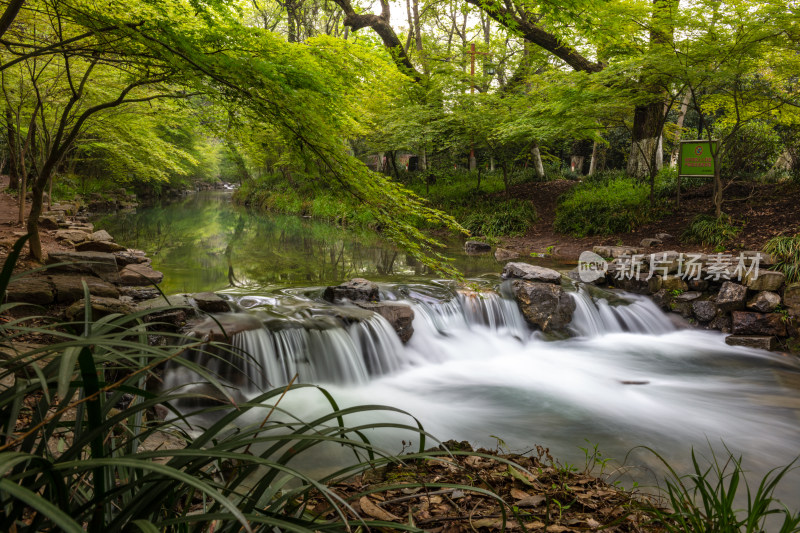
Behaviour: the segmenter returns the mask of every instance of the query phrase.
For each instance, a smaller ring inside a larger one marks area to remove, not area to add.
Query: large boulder
[[[726,281],[722,285],[716,299],[717,306],[724,312],[744,309],[747,295],[747,287],[730,281]]]
[[[521,279],[528,281],[561,284],[561,274],[553,269],[537,266],[521,262],[512,262],[505,265],[502,275],[504,278]]]
[[[661,239],[653,238],[646,238],[641,241],[640,246],[644,248],[651,248],[663,245],[663,242]]]
[[[82,299],[85,297],[83,283],[85,282],[91,295],[107,298],[119,298],[119,290],[112,284],[95,277],[76,274],[59,274],[49,276],[49,280],[53,285],[55,289],[55,301],[62,304],[69,304]]]
[[[100,242],[105,241],[114,241],[113,237],[105,230],[99,230],[94,232],[90,235],[90,239],[94,241]]]
[[[496,248],[494,256],[497,261],[506,261],[516,259],[520,257],[520,254],[512,250],[507,249],[503,248]]]
[[[776,309],[781,304],[781,297],[776,293],[768,291],[761,291],[747,303],[747,308],[764,313],[770,312]]]
[[[698,299],[702,296],[702,293],[697,291],[690,291],[679,294],[675,297],[675,301],[683,303],[684,302],[691,302]]]
[[[673,298],[671,293],[665,289],[660,289],[652,295],[652,300],[657,306],[663,310],[669,310],[672,299]]]
[[[326,288],[323,294],[324,299],[331,302],[336,302],[345,299],[352,301],[379,301],[379,292],[378,285],[364,278],[354,278],[338,286],[330,286]]]
[[[6,293],[8,302],[22,303],[26,303],[38,305],[46,305],[54,302],[54,289],[47,279],[39,277],[25,276],[8,284]],[[2,302],[2,294],[0,294],[0,302]]]
[[[96,296],[91,296],[90,301],[91,311],[93,320],[112,314],[129,314],[134,311],[133,307],[128,303],[114,298],[108,298]],[[85,314],[85,300],[81,298],[66,309],[65,314],[68,320],[73,321],[79,321],[84,320]]]
[[[97,241],[87,240],[89,241],[82,242],[75,245],[76,250],[81,251],[90,251],[112,253],[126,250],[126,248],[109,240],[103,240]]]
[[[696,300],[692,302],[692,310],[695,317],[700,323],[707,323],[713,320],[717,314],[717,306],[712,300]]]
[[[511,283],[511,288],[520,309],[527,322],[545,332],[564,331],[571,321],[576,306],[574,301],[564,290],[561,286],[552,283],[536,282],[518,279],[513,279]]]
[[[742,311],[734,311],[732,314],[732,330],[735,335],[755,335],[778,336],[786,336],[786,325],[783,320],[783,316],[776,313],[762,313]]]
[[[784,304],[787,307],[796,309],[800,310],[800,282],[796,282],[798,283],[793,283],[786,286],[783,296]]]
[[[225,300],[213,292],[203,292],[201,293],[197,293],[192,296],[198,308],[202,311],[209,313],[222,313],[231,311],[230,304]]]
[[[115,252],[114,254],[117,260],[118,265],[122,267],[132,264],[150,264],[150,260],[144,251],[132,249],[124,249],[126,250]]]
[[[409,341],[414,331],[413,327],[414,311],[410,306],[403,304],[392,302],[355,302],[358,307],[378,313],[389,322],[396,332],[401,341],[405,343]]]
[[[59,228],[59,223],[64,219],[57,216],[40,216],[38,223],[40,229],[55,230]]]
[[[121,284],[131,286],[140,286],[160,283],[163,279],[163,273],[156,271],[146,264],[129,264],[122,269],[119,273],[119,279]]]
[[[638,273],[637,275],[631,276],[625,276],[613,279],[613,286],[619,289],[634,293],[645,295],[660,291],[660,278],[656,276],[649,279],[648,278],[646,273]],[[655,291],[650,290],[656,287]]]
[[[778,291],[785,281],[785,275],[781,272],[765,270],[760,270],[756,276],[755,272],[747,276],[746,284],[749,289],[755,291]]]
[[[188,319],[197,316],[192,300],[186,295],[181,294],[177,295],[170,295],[167,302],[162,295],[136,303],[136,312],[146,311],[148,312],[144,317],[144,321],[150,324],[147,328],[155,331],[176,331],[186,323]],[[129,293],[130,289],[123,288],[123,292]]]
[[[116,259],[113,254],[101,252],[90,252],[69,251],[65,252],[52,252],[48,255],[47,264],[66,263],[52,268],[50,270],[73,272],[83,272],[93,274],[108,282],[114,283],[119,282],[119,275],[117,267]]]
[[[56,231],[55,238],[58,240],[67,240],[73,243],[78,243],[88,240],[89,234],[84,231],[75,229],[61,229]]]
[[[243,313],[221,315],[213,318],[209,317],[193,324],[188,329],[187,334],[208,341],[229,341],[232,336],[245,331],[256,330],[260,329],[264,327],[263,323],[258,319],[252,315]]]
[[[466,241],[464,247],[466,254],[474,254],[487,253],[491,251],[491,245],[483,242],[477,241]]]
[[[773,336],[757,336],[735,335],[731,335],[725,338],[726,344],[733,346],[740,346],[759,349],[768,350],[770,351],[775,349],[777,345],[777,339]]]
[[[714,317],[708,325],[708,328],[718,330],[724,333],[730,333],[732,329],[732,320],[730,316],[723,313],[719,313],[716,317]]]
[[[669,291],[674,291],[683,292],[688,290],[688,285],[684,279],[680,277],[673,275],[667,275],[662,278],[662,282],[661,287]]]

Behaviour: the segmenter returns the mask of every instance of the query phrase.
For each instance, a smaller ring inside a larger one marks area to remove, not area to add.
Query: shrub
[[[458,218],[461,224],[474,235],[480,235],[489,237],[523,235],[530,226],[536,222],[537,214],[532,204],[527,201],[515,199],[502,202],[487,202],[477,207],[462,220]]]
[[[729,215],[723,213],[719,218],[714,217],[710,215],[697,215],[692,221],[689,226],[682,235],[682,239],[686,242],[693,243],[699,243],[717,248],[723,248],[734,240],[743,228],[735,222]]]
[[[745,177],[759,175],[770,169],[780,154],[783,146],[780,136],[771,124],[763,121],[752,121],[746,123],[734,134],[722,156],[722,170],[733,177]]]
[[[784,273],[789,283],[800,281],[800,233],[790,236],[778,236],[774,237],[767,242],[764,247],[764,251],[772,255],[776,262],[773,269]]]
[[[554,227],[557,231],[579,237],[590,235],[600,235],[631,231],[641,225],[655,220],[660,213],[660,209],[651,209],[649,203],[649,187],[630,178],[605,179],[601,176],[598,180],[585,182],[573,188],[562,197],[556,211]]]

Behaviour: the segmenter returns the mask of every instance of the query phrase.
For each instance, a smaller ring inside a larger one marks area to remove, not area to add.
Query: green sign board
[[[680,146],[679,171],[679,176],[714,177],[714,162],[710,147],[711,143],[704,141],[681,141]]]

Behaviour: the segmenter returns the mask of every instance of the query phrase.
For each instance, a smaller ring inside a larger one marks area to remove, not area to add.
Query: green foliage
[[[732,177],[756,176],[767,172],[773,165],[781,153],[783,146],[779,135],[773,125],[763,120],[754,120],[744,124],[732,135],[727,150],[723,153],[722,169]],[[724,136],[725,131],[719,133]]]
[[[512,199],[507,201],[493,202],[483,202],[471,207],[470,212],[461,222],[464,227],[469,230],[471,234],[489,237],[522,235],[537,221],[537,214],[532,204],[524,200]]]
[[[787,282],[790,283],[800,281],[800,233],[790,236],[778,236],[774,237],[767,242],[764,247],[764,251],[772,255],[775,260],[774,270],[778,270],[786,275]]]
[[[692,450],[692,474],[680,475],[654,450],[645,447],[669,470],[664,491],[671,510],[653,507],[651,511],[658,526],[669,532],[681,533],[690,532],[718,533],[737,532],[756,533],[766,531],[793,533],[800,531],[800,513],[793,513],[774,497],[774,493],[780,482],[794,468],[794,462],[787,466],[773,469],[762,478],[754,493],[751,489],[742,466],[742,459],[729,454],[727,458],[719,459],[713,451],[709,466],[704,466]],[[744,493],[746,497],[746,507],[740,509],[738,499]]]
[[[295,174],[292,179],[294,186],[284,176],[269,174],[258,179],[244,182],[234,194],[234,199],[238,202],[268,212],[292,215],[309,216],[347,226],[360,227],[374,227],[376,223],[374,213],[368,206],[360,205],[350,196],[339,188],[316,184],[301,174]]]
[[[728,215],[723,213],[719,218],[709,215],[699,215],[695,216],[690,224],[681,236],[682,240],[691,243],[697,243],[715,247],[724,247],[732,243],[741,231],[742,227]]]
[[[474,171],[427,170],[422,180],[428,179],[428,184],[416,182],[409,187],[417,193],[427,197],[433,206],[450,214],[473,235],[493,237],[524,234],[530,226],[536,222],[538,216],[534,207],[530,202],[518,199],[506,199],[503,192],[505,187],[500,171],[481,173],[480,191],[477,189],[478,173]],[[511,174],[509,181],[514,184],[534,179],[536,174],[521,170]]]
[[[580,184],[569,191],[560,200],[556,212],[554,227],[557,231],[579,237],[590,235],[603,235],[631,231],[640,226],[657,219],[661,212],[659,208],[651,209],[649,203],[649,186],[630,178],[616,177],[606,174],[602,174],[595,179]]]

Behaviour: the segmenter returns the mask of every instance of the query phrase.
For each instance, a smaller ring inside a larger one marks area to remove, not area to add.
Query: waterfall
[[[666,315],[648,297],[632,294],[624,294],[624,301],[617,305],[611,305],[608,297],[618,296],[614,293],[609,293],[606,298],[593,298],[584,287],[580,286],[578,290],[570,293],[576,304],[576,308],[569,328],[579,336],[590,337],[600,336],[609,333],[620,333],[625,332],[647,334],[661,334],[674,331],[675,327]]]
[[[428,298],[422,298],[417,294],[410,294],[410,302],[415,311],[417,318],[414,323],[415,330],[423,329],[435,331],[440,334],[447,336],[455,330],[483,328],[502,335],[508,335],[521,340],[527,339],[531,334],[515,301],[500,295],[494,291],[457,291],[454,297],[443,300]]]
[[[363,385],[377,377],[396,373],[405,367],[444,362],[458,356],[451,348],[460,344],[443,342],[447,337],[485,335],[514,339],[523,344],[542,341],[532,333],[507,286],[503,284],[499,292],[491,290],[437,290],[424,286],[384,294],[389,299],[410,305],[415,310],[414,335],[408,347],[402,345],[391,325],[378,314],[354,308],[332,306],[308,300],[303,304],[286,305],[276,298],[271,309],[287,312],[280,318],[265,319],[264,328],[243,331],[232,336],[230,347],[191,351],[187,356],[221,379],[245,392],[258,392],[285,385],[297,374],[297,382],[344,385]],[[577,290],[569,293],[577,305],[570,328],[579,337],[600,337],[609,333],[663,334],[675,329],[664,313],[645,297],[606,291],[592,295],[580,285]],[[175,369],[169,380],[173,385],[203,381],[199,375],[185,369]]]

